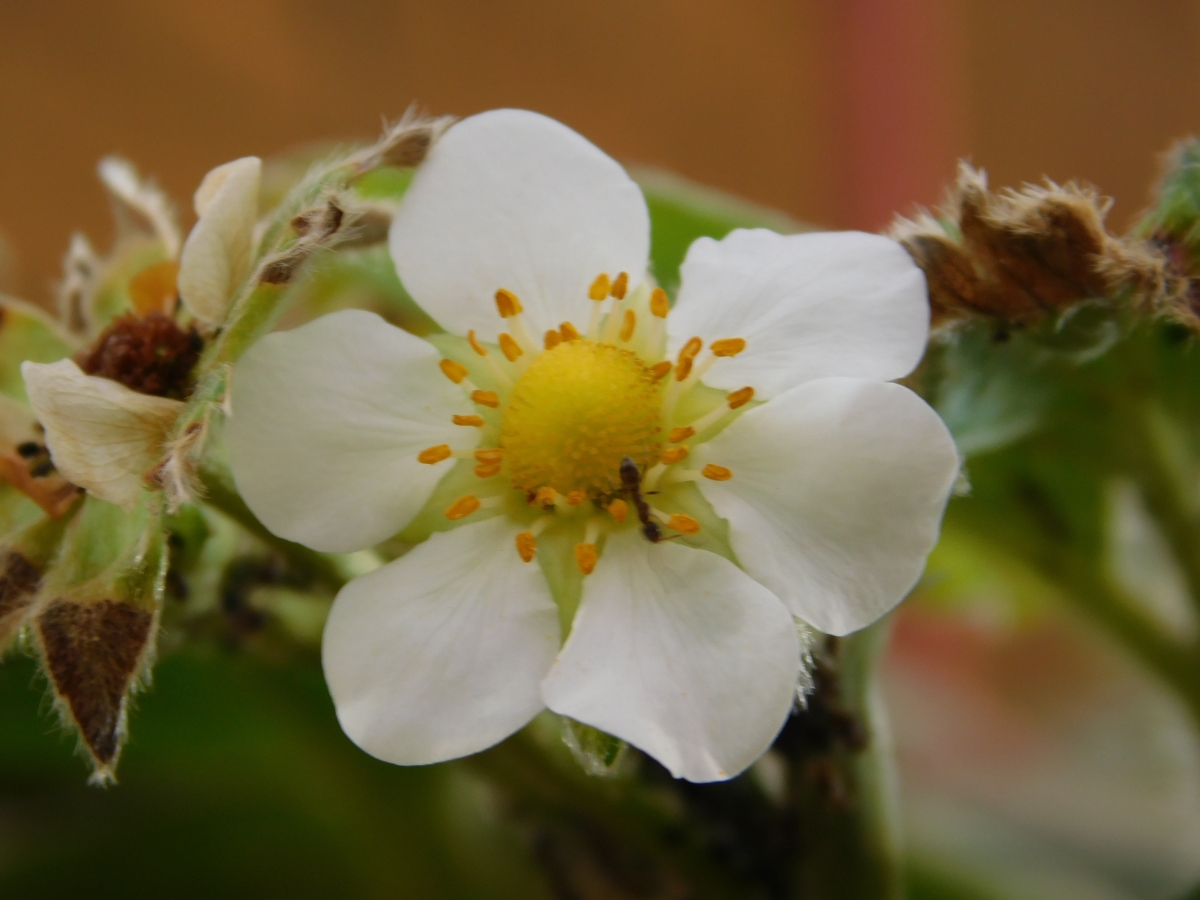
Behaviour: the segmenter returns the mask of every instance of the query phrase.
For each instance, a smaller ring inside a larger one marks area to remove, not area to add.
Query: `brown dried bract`
[[[989,316],[1008,324],[1028,325],[1087,300],[1131,294],[1133,302],[1154,310],[1166,304],[1176,289],[1165,258],[1146,242],[1116,238],[1107,232],[1103,221],[1111,204],[1089,188],[1073,184],[1027,185],[1018,191],[989,192],[984,174],[961,162],[958,179],[938,217],[923,213],[913,219],[898,219],[889,234],[905,246],[927,276],[934,328],[974,316]]]
[[[110,777],[124,738],[126,699],[152,641],[156,621],[153,613],[123,602],[103,600],[89,604],[61,601],[54,602],[36,617],[36,629],[47,671],[57,695],[68,709],[97,765],[100,778]]]
[[[0,571],[0,650],[23,624],[41,582],[42,572],[21,554],[15,551],[7,551],[3,556]]]
[[[112,379],[139,393],[184,400],[190,392],[192,372],[204,344],[194,327],[184,331],[169,317],[156,311],[143,317],[128,314],[118,318],[102,333],[93,346],[76,360],[85,373]]]

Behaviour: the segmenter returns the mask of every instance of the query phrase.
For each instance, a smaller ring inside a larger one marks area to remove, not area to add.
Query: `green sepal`
[[[166,261],[169,257],[163,243],[155,238],[140,237],[123,240],[114,250],[102,273],[100,281],[90,300],[88,312],[88,324],[90,332],[94,335],[98,334],[111,323],[113,319],[130,311],[134,307],[129,292],[129,285],[132,278],[149,266]]]
[[[20,371],[21,363],[27,361],[50,363],[71,355],[76,349],[75,342],[54,318],[36,307],[16,299],[0,296],[0,393],[22,402],[28,402],[24,382]]]
[[[560,716],[563,740],[582,769],[588,774],[594,776],[612,778],[621,774],[622,766],[627,754],[628,744],[619,738],[565,716]]]

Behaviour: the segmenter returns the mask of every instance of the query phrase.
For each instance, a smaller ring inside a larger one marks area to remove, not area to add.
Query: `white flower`
[[[959,464],[955,448],[938,416],[916,394],[886,381],[908,374],[923,354],[930,318],[923,275],[894,241],[861,233],[787,235],[740,230],[721,241],[700,239],[688,253],[676,310],[646,276],[650,221],[641,192],[616,163],[562,124],[529,112],[502,110],[468,118],[450,129],[418,171],[391,231],[393,259],[408,291],[450,334],[420,340],[363,311],[344,311],[260,341],[235,371],[229,439],[237,485],[253,510],[273,532],[325,552],[355,551],[393,536],[420,541],[408,554],[346,585],[333,606],[323,642],[325,672],[343,728],[368,753],[399,764],[429,763],[477,752],[518,730],[544,707],[628,740],[686,779],[707,782],[736,776],[768,747],[789,713],[800,662],[795,617],[839,635],[868,625],[900,601],[921,573]]]

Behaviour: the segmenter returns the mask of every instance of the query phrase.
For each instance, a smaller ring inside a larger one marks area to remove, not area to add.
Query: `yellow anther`
[[[476,465],[473,470],[474,475],[482,479],[486,479],[496,476],[501,472],[502,466],[500,462],[484,462]]]
[[[695,434],[694,428],[687,426],[673,428],[669,433],[668,440],[671,443],[679,443],[691,437]]]
[[[685,380],[692,371],[694,358],[689,356],[687,357],[681,355],[678,364],[675,369],[675,380],[681,382]]]
[[[417,457],[419,462],[425,464],[435,464],[451,457],[453,452],[448,445],[443,444],[430,447],[420,452]]]
[[[485,423],[482,417],[477,415],[453,415],[452,420],[455,425],[478,427],[483,427]]]
[[[627,293],[629,276],[627,272],[621,272],[613,282],[609,292],[611,296],[619,300],[623,300]]]
[[[474,330],[469,330],[467,334],[469,344],[476,353],[480,356],[487,356],[489,351],[477,340]]]
[[[628,342],[632,337],[636,327],[636,315],[633,310],[627,309],[624,313],[622,325],[619,334],[619,339],[623,342]]]
[[[587,498],[586,492],[581,490],[574,490],[567,493],[565,497],[567,504],[574,506],[582,504]]]
[[[549,351],[563,341],[562,335],[557,331],[552,329],[545,332],[544,341],[544,348]]]
[[[523,350],[519,345],[511,336],[506,333],[499,334],[499,344],[502,352],[509,361],[513,362],[523,355]]]
[[[590,543],[580,543],[575,546],[574,551],[575,560],[581,572],[585,575],[590,575],[593,571],[596,565],[598,558],[598,553],[595,545]]]
[[[474,451],[473,456],[477,462],[486,463],[498,463],[502,461],[504,456],[504,452],[503,448],[495,447],[497,448],[481,448]]]
[[[682,362],[685,358],[690,359],[694,359],[703,348],[703,341],[698,337],[693,337],[687,341],[679,353],[679,361]]]
[[[518,297],[514,293],[502,288],[496,291],[495,300],[498,312],[501,317],[506,319],[523,312],[523,308]]]
[[[554,504],[558,495],[554,488],[547,486],[542,486],[536,492],[534,501],[537,505],[546,506],[550,506]]]
[[[650,302],[650,309],[653,315],[660,318],[666,318],[669,311],[669,301],[666,292],[661,288],[655,288],[651,295]]]
[[[559,329],[564,342],[574,341],[580,339],[580,335],[576,328],[569,322],[562,322]]]
[[[480,502],[476,496],[468,494],[458,499],[446,509],[444,514],[447,519],[452,520],[458,520],[470,515],[480,508]]]
[[[498,408],[500,404],[498,395],[494,391],[474,390],[471,395],[471,399],[474,403],[491,408]]]
[[[628,513],[628,505],[624,500],[617,498],[608,505],[607,510],[615,521],[619,524],[626,520]]]
[[[737,338],[729,338],[715,341],[709,346],[715,357],[729,357],[736,356],[745,349],[746,345],[745,339]]]
[[[690,449],[686,446],[679,446],[667,448],[663,450],[660,458],[663,464],[670,465],[680,462],[688,457]]]
[[[669,361],[662,361],[650,367],[650,373],[654,381],[659,381],[669,374],[674,365]]]
[[[672,514],[667,523],[667,528],[681,533],[691,535],[700,532],[700,524],[696,519],[684,514]]]
[[[534,534],[530,531],[525,531],[517,534],[515,540],[517,551],[523,561],[527,563],[532,561],[535,555],[537,542]]]
[[[444,375],[454,383],[457,384],[461,383],[469,374],[467,368],[452,360],[448,359],[443,359],[439,361],[439,366]]]
[[[730,409],[737,409],[752,400],[755,392],[753,387],[748,386],[731,393],[727,395],[727,402]]]
[[[610,280],[607,274],[601,274],[594,280],[589,289],[588,295],[591,300],[596,301],[603,301],[608,297],[611,286]]]
[[[713,464],[706,464],[700,473],[706,478],[716,481],[726,481],[731,479],[733,475],[732,471],[728,468]]]

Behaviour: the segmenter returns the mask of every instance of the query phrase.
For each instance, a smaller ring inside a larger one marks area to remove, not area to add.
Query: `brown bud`
[[[156,628],[156,614],[128,603],[111,600],[83,603],[59,600],[51,603],[36,617],[36,632],[46,669],[57,698],[78,729],[96,765],[95,779],[102,782],[110,781],[125,735],[127,697],[152,647]]]

